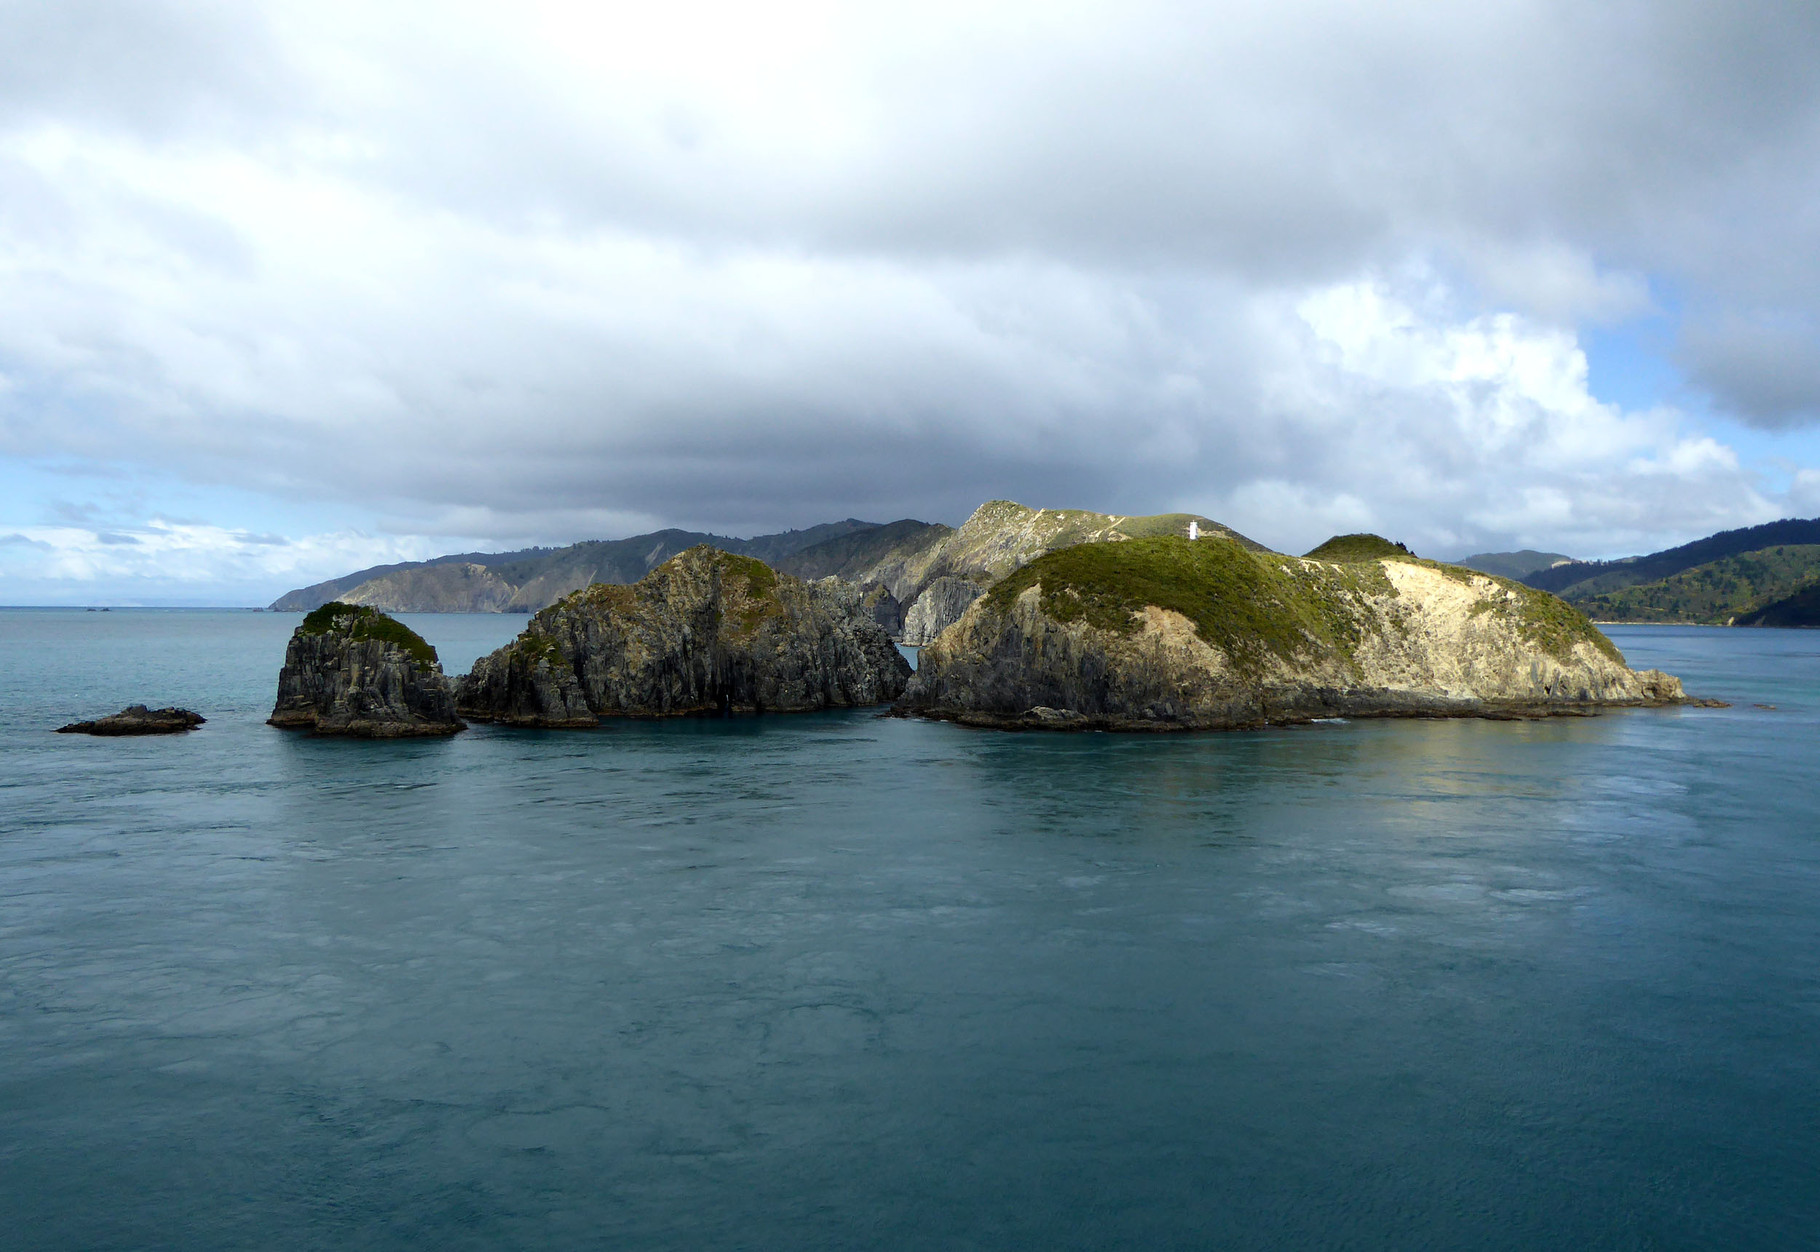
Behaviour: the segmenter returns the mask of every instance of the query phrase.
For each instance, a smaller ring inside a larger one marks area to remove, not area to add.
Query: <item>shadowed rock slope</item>
[[[669,716],[718,712],[801,711],[885,703],[901,693],[910,670],[883,627],[873,620],[857,588],[832,578],[812,583],[777,573],[761,562],[703,545],[671,559],[632,586],[595,584],[539,612],[516,641],[479,660],[458,686],[458,705],[465,716],[522,726],[584,727],[604,716]]]
[[[945,576],[934,580],[920,592],[904,616],[901,641],[908,646],[920,646],[933,642],[940,633],[962,617],[967,609],[986,590],[982,585],[963,579]]]
[[[997,583],[936,641],[926,646],[898,711],[989,726],[1153,730],[1239,727],[1344,715],[1521,716],[1682,701],[1680,681],[1657,671],[1633,672],[1613,645],[1582,615],[1554,597],[1505,579],[1420,560],[1359,535],[1331,550],[1370,553],[1359,560],[1326,561],[1254,551],[1233,540],[1156,537],[1083,545],[1043,555]]]
[[[308,614],[292,635],[278,682],[277,699],[269,723],[275,726],[366,738],[396,738],[452,734],[465,728],[455,713],[452,685],[443,674],[435,649],[405,625],[370,607],[331,602]]]

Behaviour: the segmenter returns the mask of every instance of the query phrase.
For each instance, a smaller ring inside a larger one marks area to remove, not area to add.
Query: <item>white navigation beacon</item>
[[[1198,540],[1199,535],[1198,528],[1198,521],[1192,519],[1189,524],[1188,533],[1188,540],[1193,541]]]

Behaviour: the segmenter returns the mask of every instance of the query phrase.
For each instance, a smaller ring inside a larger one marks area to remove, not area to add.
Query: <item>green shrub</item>
[[[332,601],[306,615],[299,629],[306,635],[319,636],[335,631],[345,631],[352,640],[375,640],[399,646],[417,662],[425,665],[437,663],[438,657],[435,648],[405,625],[372,607]]]

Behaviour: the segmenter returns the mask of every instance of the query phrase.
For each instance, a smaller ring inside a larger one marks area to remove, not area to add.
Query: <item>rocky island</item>
[[[79,733],[100,736],[119,736],[184,733],[206,723],[205,717],[186,709],[169,707],[153,710],[142,704],[127,706],[118,713],[93,720],[76,722],[57,728],[56,733]]]
[[[778,573],[758,560],[701,545],[673,557],[632,585],[593,584],[538,612],[516,641],[479,660],[458,685],[457,704],[462,716],[518,726],[571,728],[595,726],[602,717],[657,717],[708,713],[805,711],[886,703],[900,694],[911,671],[858,587],[833,577],[811,582]]]
[[[1527,716],[1684,701],[1679,680],[1658,671],[1632,671],[1614,646],[1581,613],[1552,596],[1514,581],[1423,560],[1377,536],[1341,536],[1302,558],[1271,553],[1224,533],[1193,540],[1166,534],[1075,545],[1041,555],[999,579],[949,629],[924,647],[917,672],[894,711],[984,726],[1153,730],[1245,727],[1337,716]]]
[[[435,649],[408,627],[374,608],[331,601],[306,615],[289,642],[269,725],[309,730],[317,734],[375,738],[393,738],[448,735],[466,728],[455,712],[452,685],[443,673]]]

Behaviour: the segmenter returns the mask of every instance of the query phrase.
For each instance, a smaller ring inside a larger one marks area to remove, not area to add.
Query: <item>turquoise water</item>
[[[1820,634],[1614,628],[1632,663],[1664,666],[1732,709],[1641,711],[1537,723],[1369,722],[1195,737],[1017,736],[849,714],[617,725],[586,734],[475,729],[445,742],[349,743],[287,735],[262,726],[292,617],[270,614],[0,611],[0,1232],[0,1243],[33,1248],[1676,1248],[1812,1246],[1820,1208],[1820,824],[1815,815]],[[46,730],[132,702],[188,704],[212,720],[190,737],[105,742]],[[522,623],[484,616],[411,618],[456,672]]]

